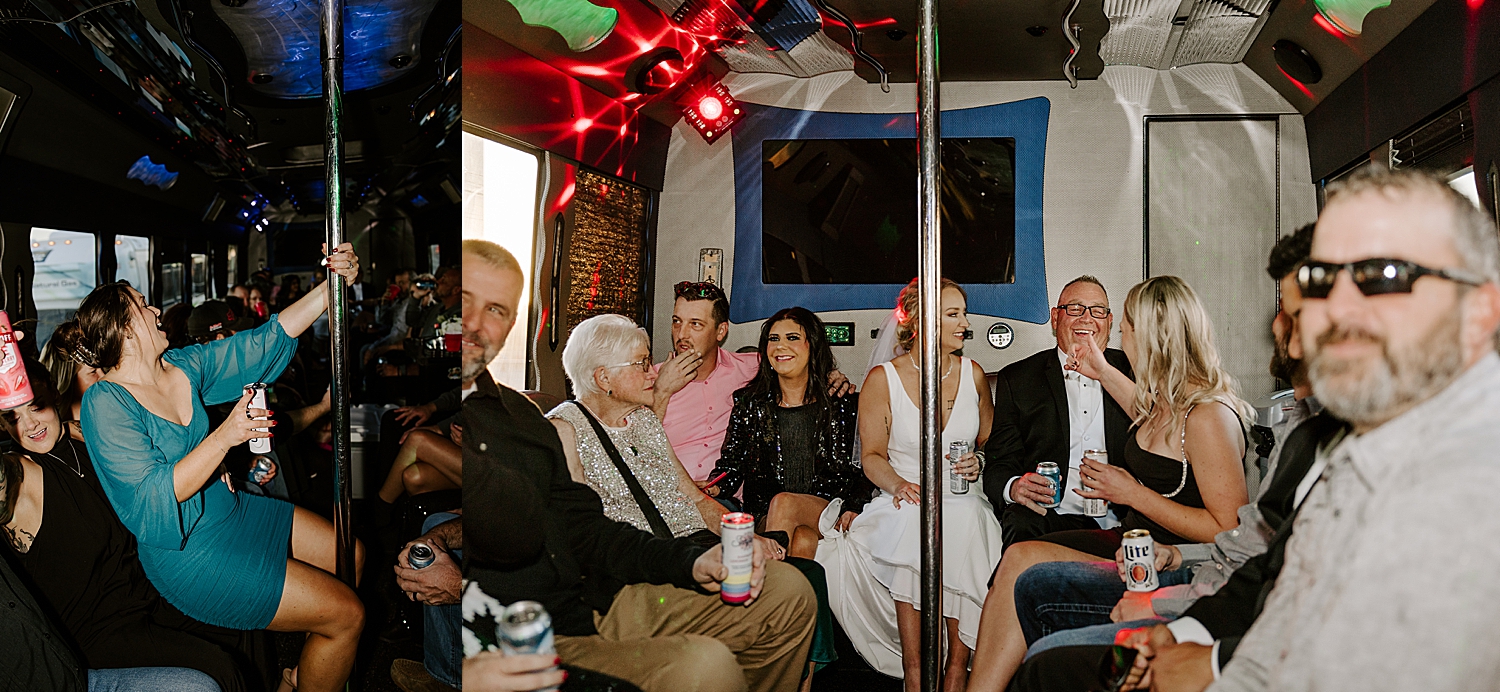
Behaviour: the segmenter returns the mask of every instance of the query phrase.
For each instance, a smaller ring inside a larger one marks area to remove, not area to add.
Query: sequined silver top
[[[604,426],[613,443],[676,537],[682,537],[707,527],[696,507],[679,489],[679,478],[664,429],[650,408],[643,407],[627,416],[627,425],[620,429]],[[628,523],[648,532],[652,529],[621,475],[599,441],[590,423],[572,402],[564,402],[546,415],[550,419],[559,418],[569,423],[573,428],[579,456],[588,485],[600,495],[606,515],[612,519]]]

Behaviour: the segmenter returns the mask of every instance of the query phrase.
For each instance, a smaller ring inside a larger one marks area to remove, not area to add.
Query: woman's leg
[[[1099,557],[1044,541],[1025,541],[1013,545],[1005,551],[984,604],[972,674],[968,681],[968,689],[974,692],[1000,692],[1006,688],[1024,658],[1027,646],[1015,609],[1014,594],[1016,578],[1031,566],[1045,562],[1095,562]]]
[[[943,692],[964,692],[967,686],[968,674],[968,668],[971,652],[961,640],[959,635],[958,620],[950,618],[944,618],[947,629],[948,655],[943,681]]]
[[[457,488],[462,487],[444,474],[439,472],[436,467],[423,462],[418,462],[407,467],[402,476],[402,484],[408,494],[413,495],[440,490]]]
[[[920,614],[912,604],[900,601],[895,601],[898,629],[901,642],[905,692],[921,692],[921,671],[922,659],[921,655]]]
[[[462,453],[459,447],[443,436],[424,430],[416,430],[408,435],[400,448],[379,494],[382,499],[392,504],[409,485],[403,485],[406,470],[416,464],[423,463],[431,466],[429,476],[433,470],[447,479],[452,485],[445,487],[462,487]]]
[[[296,674],[298,691],[306,692],[331,692],[342,688],[350,675],[365,617],[363,605],[354,592],[327,572],[291,558],[287,563],[286,580],[280,605],[268,629],[281,632],[304,632],[308,635],[302,650]]]
[[[815,559],[819,541],[819,533],[814,529],[804,525],[798,525],[789,539],[789,544],[788,556],[809,559]]]
[[[336,572],[336,536],[332,526],[326,519],[310,511],[300,507],[295,506],[291,540],[293,559],[317,568],[332,575]],[[365,551],[361,541],[355,540],[355,553],[356,585],[361,578],[365,559]]]
[[[790,537],[798,525],[817,529],[819,516],[830,502],[816,496],[796,493],[780,493],[772,497],[766,518],[765,527],[766,532],[783,531]]]

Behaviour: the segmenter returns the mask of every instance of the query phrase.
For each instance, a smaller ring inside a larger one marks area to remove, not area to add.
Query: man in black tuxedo
[[[1082,514],[1082,497],[1071,491],[1079,487],[1076,471],[1085,450],[1104,449],[1117,461],[1123,454],[1131,417],[1097,382],[1063,366],[1071,359],[1076,359],[1086,340],[1094,339],[1111,365],[1130,378],[1133,374],[1123,351],[1106,348],[1113,322],[1106,291],[1095,277],[1084,275],[1065,285],[1051,314],[1051,324],[1057,340],[1057,348],[1043,351],[1001,369],[996,386],[993,428],[986,446],[987,464],[983,479],[985,493],[992,501],[1001,524],[1004,546],[1059,531],[1104,528],[1103,521]],[[1048,461],[1058,464],[1065,490],[1061,504],[1054,509],[1041,506],[1051,503],[1052,491],[1046,480],[1034,472],[1038,463]]]

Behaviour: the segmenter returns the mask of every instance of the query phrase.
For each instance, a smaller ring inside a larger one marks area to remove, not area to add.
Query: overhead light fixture
[[[1363,21],[1370,12],[1390,5],[1391,0],[1313,0],[1318,12],[1338,29],[1348,36],[1357,36],[1361,34]]]
[[[626,84],[636,94],[651,95],[671,90],[687,72],[684,60],[680,52],[672,48],[658,48],[648,52],[635,60],[625,72]]]
[[[585,52],[599,45],[611,34],[617,23],[619,14],[615,9],[601,7],[585,0],[508,0],[520,14],[523,22],[529,25],[549,28],[561,35],[573,52]]]
[[[1283,39],[1275,42],[1272,47],[1273,55],[1278,66],[1289,77],[1305,85],[1315,84],[1320,81],[1323,75],[1321,67],[1315,58],[1302,46],[1290,40]]]
[[[713,80],[704,82],[689,90],[680,103],[684,117],[705,140],[711,143],[718,141],[743,114],[743,109],[738,102],[720,82]]]

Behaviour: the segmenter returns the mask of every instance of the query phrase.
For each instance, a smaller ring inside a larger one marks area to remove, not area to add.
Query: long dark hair
[[[829,373],[835,369],[836,364],[828,342],[824,324],[818,316],[803,307],[792,307],[779,310],[763,323],[759,343],[761,357],[758,372],[747,388],[756,399],[769,401],[773,405],[779,405],[782,395],[779,377],[772,367],[767,351],[770,332],[776,323],[786,320],[794,322],[802,328],[809,347],[808,376],[808,390],[804,395],[804,404],[812,403],[820,406],[820,424],[825,423],[830,409],[828,390]]]

